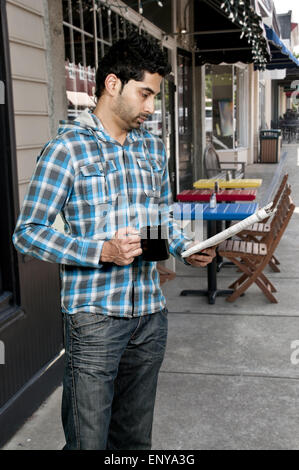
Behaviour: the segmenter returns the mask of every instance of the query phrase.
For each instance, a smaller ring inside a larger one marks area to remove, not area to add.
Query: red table
[[[222,202],[245,201],[253,201],[256,197],[257,193],[257,189],[220,189],[216,195],[217,202]],[[185,190],[178,194],[177,195],[177,200],[183,202],[208,202],[213,191],[214,190],[208,189],[193,189],[189,190]]]

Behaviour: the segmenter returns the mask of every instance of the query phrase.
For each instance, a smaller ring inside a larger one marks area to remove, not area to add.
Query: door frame
[[[12,236],[19,211],[17,166],[16,159],[16,146],[14,114],[11,72],[8,29],[6,7],[6,2],[0,2],[0,47],[3,55],[3,59],[0,64],[0,78],[4,92],[4,103],[0,104],[0,144],[2,149],[5,149],[1,153],[0,191],[0,199],[1,216],[5,223],[1,224],[0,238],[1,248],[1,265],[5,267],[6,275],[2,277],[2,286],[3,292],[11,292],[10,304],[20,304],[20,293],[18,263],[18,256],[12,244]],[[1,317],[2,309],[0,304],[0,327],[2,326]]]
[[[192,104],[194,98],[193,94],[193,90],[194,86],[193,87],[194,75],[193,70],[194,68],[192,52],[182,48],[178,47],[177,50],[176,63],[177,61],[177,91],[178,89],[178,66],[179,56],[185,57],[189,59],[191,63],[191,77],[192,83],[190,89]],[[179,156],[180,152],[180,144],[179,121],[179,115],[177,118],[177,137],[178,141],[177,160],[177,190],[178,194],[181,190],[180,185],[180,160]],[[192,177],[194,174],[194,154],[193,156],[194,150],[194,125],[191,126],[192,137],[190,145],[190,159],[192,170]],[[190,110],[192,114],[191,119],[193,123],[194,116],[194,108],[191,104]],[[179,113],[178,90],[176,94],[177,98],[176,104],[177,108],[177,113]]]

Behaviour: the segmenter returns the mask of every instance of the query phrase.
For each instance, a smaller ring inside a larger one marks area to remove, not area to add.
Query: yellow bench
[[[255,188],[260,187],[262,183],[262,179],[232,179],[228,181],[221,179],[214,179],[200,179],[193,184],[194,187],[198,189],[213,189],[217,180],[219,188]]]

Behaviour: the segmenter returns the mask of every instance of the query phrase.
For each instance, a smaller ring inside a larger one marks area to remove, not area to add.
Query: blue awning
[[[269,42],[270,48],[271,58],[270,62],[265,67],[270,70],[277,69],[299,69],[299,62],[296,58],[289,50],[275,32],[274,30],[266,25],[265,26],[267,38]]]

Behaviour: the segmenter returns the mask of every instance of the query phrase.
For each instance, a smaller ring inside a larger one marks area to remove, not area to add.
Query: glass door
[[[165,108],[165,115],[163,121],[163,139],[165,146],[168,159],[168,166],[170,182],[172,192],[173,200],[177,199],[176,198],[176,163],[175,140],[175,90],[174,77],[169,75],[164,81],[163,88]]]
[[[192,103],[192,57],[182,52],[183,53],[178,53],[178,112],[179,148],[179,190],[191,189],[193,184],[192,157],[193,136]]]

